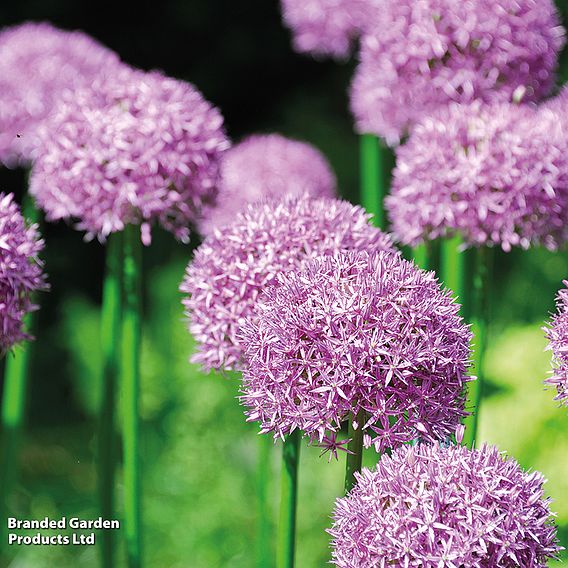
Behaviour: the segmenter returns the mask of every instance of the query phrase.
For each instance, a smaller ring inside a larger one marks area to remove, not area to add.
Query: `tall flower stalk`
[[[426,241],[418,244],[411,249],[411,254],[414,261],[420,268],[438,273],[441,267],[444,247],[444,243],[438,239],[431,241]]]
[[[482,247],[468,252],[465,271],[466,285],[470,288],[463,293],[471,299],[465,304],[470,313],[463,316],[471,323],[473,336],[473,367],[477,380],[468,384],[468,409],[472,413],[464,419],[465,430],[464,437],[464,444],[470,448],[474,448],[477,440],[479,418],[483,394],[484,376],[484,358],[487,346],[488,328],[490,319],[491,285],[493,273],[493,249],[489,247]]]
[[[13,352],[8,354],[6,358],[1,412],[2,430],[1,469],[0,470],[0,511],[2,522],[0,529],[0,537],[2,541],[0,545],[0,552],[3,548],[6,541],[5,526],[5,520],[8,516],[9,506],[8,500],[15,482],[19,464],[18,451],[19,440],[24,421],[28,378],[30,345],[22,345]],[[28,330],[33,327],[33,314],[27,314],[22,321]]]
[[[138,227],[127,225],[124,230],[123,241],[124,268],[123,275],[123,293],[124,301],[121,332],[122,347],[121,364],[121,374],[123,429],[124,506],[127,560],[129,568],[139,568],[142,564],[140,467],[139,442],[139,405],[140,371],[141,313],[141,246]]]
[[[298,483],[298,469],[301,437],[298,429],[287,436],[283,444],[282,457],[280,513],[277,540],[277,568],[293,568],[295,561],[296,524]]]
[[[346,495],[352,488],[356,481],[356,473],[361,471],[363,452],[363,429],[365,417],[365,412],[361,409],[356,415],[352,414],[349,420],[348,432],[349,440],[347,448],[346,462],[345,489]]]
[[[464,420],[465,430],[464,437],[464,445],[473,449],[477,434],[479,407],[481,399],[483,378],[482,369],[482,363],[486,342],[486,331],[488,316],[484,308],[485,304],[484,294],[488,294],[490,284],[486,265],[490,260],[490,253],[484,248],[464,248],[464,242],[461,236],[457,234],[442,241],[441,270],[440,275],[443,282],[454,294],[461,304],[461,313],[465,320],[470,323],[473,334],[473,372],[478,380],[468,383],[468,397],[467,408],[470,413]]]
[[[257,503],[257,527],[256,556],[258,568],[269,568],[272,564],[271,545],[270,547],[271,536],[270,508],[268,504],[271,469],[271,453],[273,443],[270,437],[266,435],[259,435],[257,442],[257,477],[256,481]]]
[[[383,228],[385,227],[386,218],[383,203],[387,190],[386,184],[385,161],[385,151],[383,146],[379,139],[374,134],[362,134],[360,137],[360,163],[361,203],[366,210],[373,215],[373,221],[376,226]]]
[[[107,238],[105,276],[103,286],[101,337],[103,360],[102,391],[99,419],[98,475],[99,485],[100,513],[103,518],[110,519],[115,518],[115,477],[117,448],[116,443],[116,398],[121,354],[120,349],[122,303],[123,233],[114,233]],[[111,568],[114,564],[114,531],[102,531],[100,548],[103,568]]]
[[[444,239],[441,246],[441,276],[445,285],[452,290],[461,304],[462,315],[469,318],[469,304],[470,296],[467,289],[467,282],[471,276],[467,269],[474,257],[470,248],[463,250],[463,240],[459,234],[454,236]]]

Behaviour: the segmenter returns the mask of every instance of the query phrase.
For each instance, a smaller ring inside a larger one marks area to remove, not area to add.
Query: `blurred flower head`
[[[42,271],[42,263],[37,256],[43,248],[44,244],[39,235],[36,225],[27,225],[24,220],[17,205],[14,201],[12,194],[0,194],[0,356],[8,350],[16,343],[29,338],[23,327],[23,319],[26,314],[36,308],[31,299],[32,293],[38,290],[45,290],[47,286]]]
[[[346,58],[350,53],[354,42],[358,37],[370,19],[376,19],[382,0],[282,0],[282,9],[284,22],[292,30],[294,50],[303,53],[310,53],[317,56],[330,56],[340,59]]]
[[[36,131],[46,118],[64,90],[89,85],[97,75],[120,65],[117,55],[82,32],[76,31],[71,32],[58,29],[46,23],[29,23],[7,28],[0,32],[0,162],[13,166],[31,159],[37,143]]]
[[[221,114],[190,84],[164,76],[157,72],[146,73],[124,67],[119,72],[100,79],[90,86],[64,96],[41,131],[41,144],[32,173],[30,190],[46,213],[48,220],[78,219],[77,229],[87,231],[87,237],[97,236],[103,239],[111,233],[122,230],[126,224],[142,224],[142,236],[146,245],[150,239],[150,223],[158,222],[183,242],[189,239],[189,223],[195,222],[205,204],[211,201],[215,195],[220,156],[228,146]]]
[[[380,14],[363,38],[359,65],[351,88],[351,106],[359,133],[375,133],[394,145],[423,115],[450,101],[466,103],[475,100],[490,102],[535,101],[545,96],[553,86],[558,53],[564,45],[565,33],[552,0],[399,0],[382,3]]]
[[[243,401],[249,421],[259,421],[262,432],[272,431],[276,439],[298,429],[323,446],[350,416],[363,411],[364,420],[356,426],[364,430],[363,443],[381,452],[417,438],[428,440],[444,439],[451,435],[464,415],[464,389],[469,361],[471,333],[458,314],[459,307],[452,299],[449,290],[442,290],[433,273],[424,272],[399,255],[386,252],[373,253],[351,251],[313,260],[303,270],[279,274],[276,285],[267,288],[259,298],[255,317],[243,324],[242,337],[247,364],[243,373]]]
[[[275,199],[248,205],[233,223],[213,231],[196,251],[180,289],[189,295],[183,301],[189,321],[189,328],[198,343],[198,351],[192,359],[207,369],[241,369],[243,350],[237,336],[239,330],[246,318],[254,317],[254,309],[260,291],[274,280],[279,273],[298,268],[308,259],[342,250],[389,250],[393,247],[390,237],[371,225],[369,215],[361,208],[336,199],[289,195],[279,200]]]
[[[390,455],[382,456],[374,471],[366,469],[356,476],[358,482],[347,497],[338,499],[333,515],[334,523],[331,530],[333,563],[340,568],[370,568],[380,566],[402,566],[426,568],[451,567],[509,568],[518,567],[545,568],[559,550],[548,499],[543,496],[544,477],[538,472],[525,473],[516,461],[501,454],[496,448],[485,446],[474,451],[462,446],[420,445],[400,447]]]
[[[549,341],[549,349],[551,349],[553,354],[553,372],[551,376],[545,380],[546,384],[555,388],[557,392],[556,400],[560,401],[563,405],[568,406],[568,289],[564,288],[559,291],[557,298],[557,313],[552,319],[548,327],[545,328],[546,334]],[[564,285],[568,287],[568,281],[564,281]]]
[[[566,222],[568,211],[568,140],[556,115],[550,110],[545,109],[538,111],[530,107],[504,103],[489,105],[476,102],[469,105],[452,104],[425,118],[416,125],[407,143],[397,149],[397,165],[393,175],[393,190],[386,202],[394,233],[403,243],[414,245],[424,239],[431,239],[458,232],[469,245],[498,245],[508,252],[514,245],[525,248],[539,243],[553,250],[567,237]]]
[[[200,223],[200,230],[205,234],[210,233],[213,229],[233,221],[237,213],[248,203],[267,198],[278,198],[286,194],[299,195],[311,195],[317,197],[333,197],[336,193],[336,181],[334,173],[323,154],[310,144],[286,138],[277,134],[251,136],[231,148],[223,155],[220,168],[219,193],[215,205],[206,211],[204,221]]]

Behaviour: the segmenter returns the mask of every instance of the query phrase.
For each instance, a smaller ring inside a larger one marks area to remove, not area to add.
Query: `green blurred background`
[[[178,286],[194,247],[177,244],[169,234],[157,232],[152,246],[144,250],[145,312],[142,366],[142,410],[143,506],[146,566],[154,568],[248,568],[254,566],[256,429],[245,423],[238,401],[238,381],[216,375],[203,376],[197,367],[187,363],[194,346],[184,324]],[[61,27],[82,29],[117,51],[125,61],[145,69],[160,68],[170,75],[194,82],[223,112],[230,137],[236,140],[249,133],[276,131],[314,143],[326,154],[336,171],[343,197],[358,201],[357,144],[347,107],[347,88],[354,64],[310,60],[291,51],[289,34],[281,24],[277,0],[186,0],[82,3],[71,0],[21,0],[0,5],[0,26],[31,20],[48,20]],[[20,452],[20,479],[11,501],[14,514],[20,518],[96,517],[95,434],[100,372],[99,323],[103,249],[98,243],[84,243],[80,234],[64,224],[43,226],[47,245],[44,256],[53,291],[42,296],[32,363],[27,425]],[[533,250],[526,252],[498,253],[490,344],[485,368],[489,381],[481,417],[481,438],[512,454],[526,467],[541,470],[549,480],[546,490],[553,497],[562,543],[568,548],[568,412],[553,401],[553,392],[542,389],[550,359],[541,327],[554,308],[554,296],[568,274],[566,254]],[[318,448],[302,448],[297,559],[298,568],[324,567],[330,558],[326,532],[335,498],[342,493],[343,464],[320,458]],[[97,547],[13,547],[10,566],[21,568],[97,566]],[[0,190],[23,194],[24,171],[0,169]],[[273,479],[279,480],[279,445],[273,451]],[[568,53],[562,57],[561,82],[568,80]],[[567,23],[568,1],[557,0]],[[272,505],[276,511],[278,487],[274,482]],[[364,458],[369,466],[375,458],[370,452]],[[116,566],[124,566],[121,553]]]

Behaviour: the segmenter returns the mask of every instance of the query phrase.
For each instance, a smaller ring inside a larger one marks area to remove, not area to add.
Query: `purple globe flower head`
[[[36,131],[45,120],[63,91],[89,85],[99,73],[107,72],[121,64],[117,55],[82,32],[76,31],[71,32],[58,29],[47,23],[35,23],[29,22],[11,28],[7,28],[0,32],[0,162],[10,166],[31,161],[37,142]]]
[[[545,380],[546,384],[556,389],[557,393],[555,400],[559,400],[562,405],[568,406],[568,290],[565,288],[559,291],[557,298],[557,313],[552,319],[548,327],[544,328],[547,338],[549,342],[548,349],[552,350],[553,358],[553,371],[551,376]],[[564,280],[564,285],[568,287],[568,281]]]
[[[243,208],[245,204],[267,198],[279,198],[286,194],[299,195],[311,195],[317,197],[334,197],[336,193],[336,178],[326,158],[314,147],[306,143],[286,138],[277,134],[254,135],[247,138],[227,151],[221,161],[218,198],[215,205],[204,214],[204,220],[200,224],[200,231],[204,234],[208,234],[215,228],[233,221],[237,212]]]
[[[350,53],[354,42],[359,36],[369,20],[376,19],[382,0],[282,0],[283,21],[292,30],[294,49],[301,53],[310,53],[316,56],[329,56],[339,59],[345,59]]]
[[[341,568],[365,568],[395,566],[430,568],[448,567],[503,568],[546,568],[548,559],[554,558],[561,548],[558,544],[549,498],[544,497],[543,486],[545,480],[539,472],[525,472],[514,459],[505,456],[494,447],[486,446],[472,451],[463,446],[419,445],[399,447],[390,455],[383,455],[374,470],[365,469],[356,474],[357,484],[346,497],[338,499],[333,515],[334,525],[328,532],[332,535],[332,563]]]
[[[183,301],[190,329],[198,344],[198,351],[191,360],[199,363],[207,370],[241,370],[243,349],[238,338],[238,332],[245,319],[253,316],[259,292],[274,280],[278,274],[298,267],[311,258],[341,250],[393,250],[391,238],[370,224],[370,216],[360,207],[335,199],[288,195],[279,200],[274,199],[248,205],[237,217],[233,223],[213,231],[196,251],[193,260],[189,263],[180,290],[188,295]]]
[[[385,201],[395,235],[404,243],[414,245],[425,239],[431,239],[459,232],[468,245],[499,245],[507,252],[514,246],[525,248],[539,243],[553,250],[567,237],[566,221],[568,210],[568,141],[556,116],[552,111],[504,103],[488,105],[477,102],[468,105],[452,104],[418,123],[406,144],[398,148],[391,195]]]
[[[383,3],[380,14],[361,41],[360,62],[351,87],[351,107],[358,131],[373,133],[385,138],[388,143],[395,144],[423,116],[450,102],[468,103],[478,99],[487,102],[538,101],[547,95],[553,86],[558,53],[564,45],[565,33],[552,0],[474,0],[459,2],[455,0],[401,0]]]
[[[43,248],[44,244],[39,235],[36,225],[27,225],[24,220],[17,205],[13,199],[13,195],[0,193],[0,356],[17,343],[30,338],[24,330],[23,319],[25,314],[36,309],[31,299],[32,292],[48,289],[42,271],[42,263],[37,256]]]
[[[353,250],[310,261],[303,270],[279,274],[276,285],[267,287],[257,302],[256,315],[241,326],[247,364],[243,373],[242,400],[249,421],[259,421],[262,433],[272,431],[276,439],[298,429],[323,446],[337,445],[334,435],[349,416],[363,413],[364,421],[356,426],[362,428],[365,448],[374,445],[379,452],[418,438],[432,441],[449,437],[464,416],[464,390],[469,362],[471,333],[458,314],[459,307],[448,290],[442,290],[433,272],[425,272],[400,256],[386,251],[370,253]]]
[[[164,76],[157,72],[146,73],[124,67],[119,71],[63,98],[41,131],[41,146],[31,175],[30,190],[51,221],[62,219],[78,219],[78,229],[87,231],[87,238],[97,236],[102,240],[112,232],[121,231],[126,224],[142,224],[142,241],[149,244],[151,222],[157,222],[185,243],[189,237],[189,223],[196,221],[203,206],[215,197],[219,157],[228,146],[221,114],[190,84]]]

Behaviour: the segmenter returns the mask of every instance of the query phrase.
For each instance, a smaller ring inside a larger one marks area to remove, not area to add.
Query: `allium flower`
[[[284,22],[292,30],[294,49],[299,52],[305,52],[317,55],[327,55],[340,59],[346,58],[350,53],[354,40],[357,39],[369,20],[377,17],[381,0],[282,0],[282,9]]]
[[[11,166],[31,159],[37,142],[36,131],[46,118],[64,90],[89,85],[100,72],[107,72],[120,64],[118,56],[82,32],[72,32],[60,30],[46,23],[34,23],[30,22],[2,30],[0,34],[0,161]]]
[[[237,215],[235,222],[213,232],[196,251],[192,262],[188,266],[180,290],[190,295],[183,301],[190,324],[189,328],[198,343],[198,353],[191,359],[207,369],[241,369],[243,349],[237,337],[239,330],[246,318],[253,317],[256,301],[261,289],[271,283],[279,273],[296,268],[309,259],[340,250],[392,250],[392,243],[389,237],[370,224],[368,214],[361,208],[336,199],[287,196],[280,200],[273,200],[249,205],[243,212]]]
[[[264,198],[279,198],[286,194],[299,195],[311,195],[317,197],[334,197],[336,193],[336,178],[325,157],[314,147],[306,143],[286,138],[277,134],[251,136],[233,147],[222,156],[220,169],[219,192],[215,206],[205,214],[205,220],[200,225],[200,230],[206,235],[214,228],[233,221],[237,213],[248,203],[258,201]]]
[[[297,428],[323,446],[350,416],[363,411],[363,444],[381,451],[418,438],[429,440],[444,439],[451,435],[464,415],[464,389],[469,361],[471,333],[458,314],[459,306],[452,299],[449,290],[442,290],[434,275],[421,270],[398,255],[387,252],[371,253],[351,251],[310,261],[303,270],[280,274],[276,285],[267,288],[258,301],[255,318],[243,324],[242,337],[247,365],[243,373],[243,401],[249,421],[259,421],[262,433],[272,431],[275,437],[283,437]]]
[[[546,379],[545,383],[555,388],[557,392],[556,400],[560,401],[563,405],[568,406],[568,289],[563,289],[559,291],[557,298],[557,314],[552,318],[549,327],[545,328],[546,334],[549,341],[548,349],[551,349],[553,354],[553,371],[552,376]],[[568,281],[564,281],[564,285],[568,287]]]
[[[384,454],[373,472],[365,468],[356,475],[358,482],[347,497],[338,499],[333,516],[334,524],[331,530],[333,563],[340,568],[409,567],[432,568],[521,568],[546,568],[548,559],[555,557],[559,549],[549,499],[544,497],[542,485],[546,481],[539,472],[525,473],[515,460],[505,456],[492,446],[471,450],[463,446],[403,446],[389,456]]]
[[[203,205],[214,198],[219,156],[228,145],[222,126],[223,119],[218,110],[210,105],[192,85],[164,76],[157,72],[147,73],[125,68],[111,77],[105,77],[90,87],[69,94],[57,107],[42,131],[42,145],[32,173],[30,190],[46,213],[48,220],[78,218],[78,229],[87,231],[88,238],[96,235],[103,239],[111,232],[121,231],[125,224],[142,224],[143,241],[147,244],[150,238],[150,222],[157,221],[184,242],[189,238],[188,224],[196,220]]]
[[[42,250],[44,245],[38,233],[36,225],[26,225],[17,205],[13,200],[13,194],[0,194],[0,355],[2,355],[16,343],[29,338],[23,327],[23,316],[36,308],[31,301],[31,295],[34,291],[47,289],[42,271],[42,263],[38,258],[38,253]]]
[[[358,131],[375,133],[393,144],[422,116],[451,101],[466,103],[478,99],[486,102],[535,101],[547,95],[553,85],[558,53],[564,45],[565,33],[552,0],[399,0],[383,2],[379,16],[362,39],[361,62],[356,72],[351,91],[351,105]]]
[[[477,102],[470,105],[453,104],[418,123],[407,143],[398,149],[391,196],[387,197],[386,204],[394,232],[403,243],[413,245],[423,240],[460,232],[469,245],[499,245],[508,252],[514,245],[524,248],[540,243],[553,250],[567,237],[566,222],[568,211],[568,142],[560,122],[552,111],[509,104],[485,105]]]

